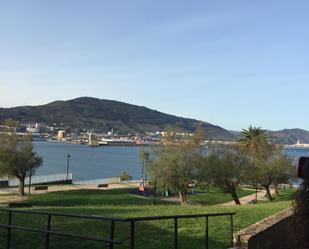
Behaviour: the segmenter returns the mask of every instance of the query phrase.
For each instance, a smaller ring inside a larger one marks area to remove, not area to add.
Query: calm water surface
[[[74,180],[87,180],[114,177],[121,175],[122,171],[127,171],[135,178],[139,178],[141,174],[141,166],[139,160],[139,152],[142,147],[128,146],[112,146],[90,147],[83,145],[66,144],[55,142],[37,142],[33,142],[34,149],[43,159],[43,166],[36,171],[36,175],[44,175],[62,173],[66,172],[67,162],[67,155],[70,154],[70,172],[72,172]]]
[[[36,171],[36,175],[45,175],[61,173],[66,173],[67,155],[71,154],[70,163],[70,172],[72,172],[75,181],[88,180],[113,177],[118,176],[124,171],[126,171],[136,179],[140,178],[141,174],[141,167],[139,159],[139,152],[143,147],[127,146],[113,146],[91,147],[83,145],[77,145],[54,142],[33,142],[34,150],[42,157],[44,162],[43,166]],[[290,157],[295,160],[301,156],[309,156],[309,149],[285,149],[284,152]]]

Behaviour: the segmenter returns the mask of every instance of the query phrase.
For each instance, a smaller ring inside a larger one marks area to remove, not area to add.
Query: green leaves
[[[239,147],[242,153],[249,159],[251,163],[250,170],[247,171],[247,178],[249,181],[256,182],[262,185],[266,190],[268,194],[268,198],[271,200],[272,198],[270,194],[269,187],[272,183],[276,189],[279,183],[286,183],[291,176],[291,163],[286,156],[282,155],[281,148],[271,143],[269,138],[266,134],[264,130],[259,127],[254,127],[250,126],[247,130],[242,130],[241,135],[242,136],[239,140]]]
[[[202,158],[200,151],[199,143],[197,144],[192,140],[188,140],[186,141],[177,141],[177,143],[171,141],[159,147],[154,148],[153,151],[155,158],[150,164],[148,171],[151,177],[156,180],[157,184],[160,189],[171,189],[180,196],[181,203],[185,205],[187,201],[186,198],[186,193],[188,186],[192,181],[196,179],[197,174],[199,167],[202,162],[201,158]]]
[[[20,186],[22,186],[27,173],[31,171],[33,175],[34,170],[43,164],[43,162],[41,158],[34,153],[31,141],[31,137],[27,136],[19,139],[16,135],[12,134],[2,134],[0,137],[0,175],[5,175],[11,177],[15,177],[20,180]],[[20,190],[23,195],[23,186]]]

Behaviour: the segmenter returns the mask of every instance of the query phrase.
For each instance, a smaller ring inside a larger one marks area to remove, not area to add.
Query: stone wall
[[[269,217],[246,228],[233,235],[234,237],[235,245],[241,248],[246,249],[295,249],[297,248],[291,244],[293,243],[290,239],[290,228],[292,215],[293,213],[291,209],[288,209]]]

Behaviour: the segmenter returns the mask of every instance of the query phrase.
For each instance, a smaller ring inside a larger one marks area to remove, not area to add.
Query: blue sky
[[[145,106],[172,114],[199,119],[231,129],[237,130],[248,127],[250,124],[273,130],[298,127],[309,130],[308,102],[309,98],[309,14],[309,2],[305,0],[261,0],[257,1],[239,0],[186,1],[178,0],[116,0],[110,1],[98,0],[86,1],[72,0],[28,1],[0,0],[0,107],[43,104],[55,100],[65,100],[81,96],[90,96],[121,101]]]

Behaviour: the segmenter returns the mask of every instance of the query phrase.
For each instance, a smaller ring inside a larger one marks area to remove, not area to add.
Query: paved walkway
[[[255,192],[254,194],[249,195],[239,198],[239,199],[242,205],[243,204],[247,204],[251,202],[253,200],[255,200],[256,196]],[[258,201],[260,200],[264,200],[264,201],[268,199],[265,197],[266,193],[266,191],[264,190],[258,192],[257,197]],[[231,201],[226,203],[220,204],[223,205],[236,205],[234,201]],[[271,194],[273,195],[275,193],[274,189],[271,189]]]

